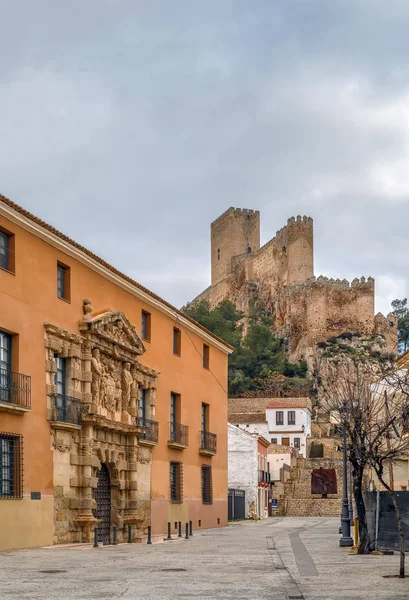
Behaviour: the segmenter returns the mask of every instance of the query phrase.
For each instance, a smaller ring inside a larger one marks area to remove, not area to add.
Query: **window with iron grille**
[[[2,432],[0,434],[0,499],[21,499],[23,496],[23,467],[22,452],[23,448],[22,437],[23,436]]]
[[[294,438],[294,448],[299,449],[300,449],[300,438]]]
[[[284,415],[283,411],[277,411],[276,414],[276,425],[281,425],[285,424],[282,422],[284,421],[283,416]]]
[[[57,265],[57,294],[58,298],[70,301],[70,269],[69,267],[58,262]]]
[[[209,465],[202,465],[202,504],[212,504],[213,502],[212,476],[212,467]]]
[[[295,425],[295,411],[288,411],[287,417],[288,419],[288,425]]]
[[[271,438],[271,444],[277,444],[277,438]]]
[[[171,502],[179,503],[183,502],[183,474],[182,463],[178,462],[170,462],[170,498]]]

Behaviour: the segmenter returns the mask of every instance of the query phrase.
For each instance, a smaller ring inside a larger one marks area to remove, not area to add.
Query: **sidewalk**
[[[235,600],[409,600],[409,579],[387,578],[382,576],[397,575],[399,556],[366,556],[348,555],[348,550],[339,547],[338,518],[318,518],[274,517],[261,521],[239,522],[227,527],[196,532],[189,540],[182,539],[150,545],[144,544],[124,544],[93,549],[91,545],[32,549],[0,553],[0,600]]]
[[[399,564],[399,556],[368,555],[362,556],[348,554],[348,548],[339,548],[339,518],[283,518],[268,526],[275,551],[299,587],[306,600],[361,600],[369,598],[379,600],[409,600],[409,578],[401,580],[394,576],[398,574]],[[407,569],[409,576],[409,555]]]

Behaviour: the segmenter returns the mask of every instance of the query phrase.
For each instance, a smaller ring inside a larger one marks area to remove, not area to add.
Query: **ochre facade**
[[[221,526],[227,524],[227,360],[230,347],[156,295],[4,197],[0,196],[0,231],[8,238],[9,268],[0,268],[0,336],[5,346],[0,387],[0,450],[5,465],[0,473],[0,550],[73,542],[91,542],[95,528],[109,537],[116,526],[119,542],[127,540],[129,524],[133,541],[143,541],[150,523],[153,535],[166,533],[168,523],[192,521],[193,529]],[[57,278],[63,271],[67,298],[59,297]],[[207,467],[207,493],[203,495],[203,465]],[[171,397],[177,400],[177,413],[171,416]],[[10,361],[10,378],[6,370],[6,359]],[[12,349],[7,359],[6,341]],[[175,331],[179,337],[175,352]],[[142,313],[146,321],[142,332]],[[185,435],[179,440],[180,427]],[[206,347],[206,365],[202,356]]]
[[[376,333],[386,336],[390,350],[395,350],[397,342],[397,328],[395,319],[391,314],[386,317],[379,313],[374,317],[374,278],[355,279],[351,282],[314,275],[313,220],[309,217],[292,217],[273,239],[260,248],[260,215],[258,211],[231,207],[211,224],[211,285],[192,302],[207,300],[213,307],[226,298],[230,300],[240,309],[247,312],[252,301],[272,312],[276,332],[281,337],[289,339],[289,358],[294,360],[311,355],[317,343],[347,331],[368,336]]]

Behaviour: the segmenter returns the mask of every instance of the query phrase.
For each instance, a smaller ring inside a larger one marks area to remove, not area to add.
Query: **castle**
[[[276,335],[289,340],[288,351],[289,360],[294,361],[312,356],[317,343],[347,331],[367,336],[383,335],[391,352],[397,349],[397,322],[393,315],[384,316],[380,313],[374,316],[374,281],[372,277],[355,279],[351,282],[314,276],[313,221],[310,217],[289,218],[286,226],[277,232],[275,237],[260,248],[260,211],[231,207],[211,224],[211,286],[194,299],[194,303],[204,299],[213,307],[225,299],[229,299],[241,310],[247,313],[251,300],[272,313]]]

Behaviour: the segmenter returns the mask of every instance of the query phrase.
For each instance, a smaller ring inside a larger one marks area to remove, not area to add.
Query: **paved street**
[[[21,599],[40,600],[117,599],[166,600],[184,598],[274,600],[288,599],[327,600],[349,599],[406,600],[409,595],[409,580],[383,577],[397,573],[398,556],[349,556],[347,551],[338,547],[338,519],[318,518],[277,518],[255,523],[235,524],[225,528],[197,533],[188,541],[184,540],[148,545],[129,545],[109,546],[93,549],[88,546],[47,548],[0,553],[0,596],[2,600]]]

